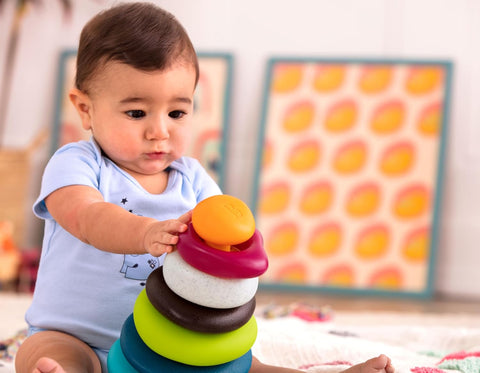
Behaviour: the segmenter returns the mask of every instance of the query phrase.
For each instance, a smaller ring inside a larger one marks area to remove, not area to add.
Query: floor
[[[296,303],[312,307],[326,307],[330,309],[336,314],[336,318],[349,323],[357,321],[360,314],[364,322],[376,322],[382,316],[390,317],[394,313],[412,322],[416,320],[420,323],[424,323],[426,319],[434,323],[440,320],[442,325],[446,319],[450,325],[457,325],[480,328],[480,299],[473,300],[463,299],[450,299],[439,297],[429,300],[420,300],[364,297],[356,296],[334,296],[317,292],[283,292],[259,289],[256,296],[258,309],[263,306],[270,306],[286,307]],[[23,316],[31,301],[30,295],[0,292],[0,336],[4,338],[19,330],[24,325]]]
[[[456,299],[437,296],[430,300],[416,300],[410,299],[367,297],[362,296],[326,295],[319,292],[290,292],[292,293],[260,289],[257,293],[256,298],[259,305],[271,304],[282,305],[286,305],[294,303],[304,303],[311,306],[328,306],[337,311],[376,311],[428,313],[466,313],[480,316],[480,299]]]
[[[328,361],[362,361],[381,352],[388,354],[394,360],[397,373],[411,373],[411,367],[436,367],[439,357],[427,355],[416,351],[480,351],[480,300],[448,299],[437,297],[430,301],[383,298],[371,298],[356,296],[334,296],[317,292],[281,292],[263,289],[259,289],[256,296],[259,316],[265,316],[258,319],[260,330],[256,355],[272,364],[286,366],[293,361],[298,366],[301,361],[303,366],[318,364],[322,357]],[[0,341],[13,336],[25,326],[23,316],[31,300],[30,295],[0,292]],[[333,316],[326,322],[302,322],[300,317],[274,317],[286,315],[278,312],[297,310],[296,305],[301,309],[305,305],[314,310],[328,310],[327,315]],[[0,361],[0,373],[13,373],[14,369],[11,363]],[[312,372],[332,373],[328,364],[317,369],[312,368]],[[273,309],[273,319],[267,315],[266,309]]]

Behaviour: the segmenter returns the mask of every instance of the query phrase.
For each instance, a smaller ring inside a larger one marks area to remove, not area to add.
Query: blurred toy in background
[[[13,242],[13,224],[8,221],[0,221],[0,290],[14,290],[16,287],[16,283],[18,276],[19,267],[21,262],[21,256],[20,251]]]
[[[19,292],[32,293],[34,289],[37,275],[40,255],[40,250],[36,248],[28,249],[22,249],[15,244],[14,239],[14,226],[12,222],[8,221],[0,221],[0,291],[15,291]]]
[[[40,250],[36,248],[21,250],[21,261],[19,269],[18,276],[17,291],[25,293],[33,293],[37,277],[39,263],[40,257]]]

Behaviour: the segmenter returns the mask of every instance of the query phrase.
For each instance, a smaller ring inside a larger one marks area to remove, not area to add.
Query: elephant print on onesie
[[[120,270],[120,272],[124,274],[125,278],[142,281],[139,285],[143,286],[145,285],[145,281],[153,270],[159,267],[163,262],[165,254],[158,258],[148,254],[125,254],[123,264]],[[137,214],[131,209],[126,206],[129,202],[128,197],[123,197],[120,202],[129,212],[139,216],[142,214]]]
[[[163,263],[163,255],[159,258],[153,256],[149,254],[124,254],[124,261],[120,272],[124,274],[126,278],[134,280],[146,280],[149,275],[152,271],[160,266],[160,259]]]

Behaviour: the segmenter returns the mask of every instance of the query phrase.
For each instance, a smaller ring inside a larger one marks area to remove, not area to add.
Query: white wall
[[[437,276],[437,291],[451,295],[480,297],[479,275],[480,251],[476,246],[480,239],[480,187],[480,147],[476,145],[480,139],[480,106],[476,101],[480,95],[480,22],[480,2],[476,0],[399,0],[395,1],[375,0],[303,0],[289,1],[267,0],[159,0],[155,2],[175,14],[189,32],[197,50],[231,52],[235,58],[231,121],[231,131],[226,184],[226,191],[247,201],[251,201],[251,194],[266,61],[269,56],[350,57],[430,58],[450,59],[455,63],[452,110],[449,127],[448,147]],[[67,22],[62,21],[59,2],[49,0],[38,9],[30,9],[24,20],[13,83],[11,99],[7,114],[8,124],[4,144],[15,147],[25,147],[40,129],[52,124],[57,63],[60,48],[75,48],[82,25],[99,10],[117,1],[75,0],[72,18]],[[4,60],[7,33],[11,18],[13,0],[8,1],[0,15],[0,61]]]

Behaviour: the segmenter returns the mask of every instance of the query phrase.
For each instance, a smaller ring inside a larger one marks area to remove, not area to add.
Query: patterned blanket
[[[398,373],[480,373],[480,316],[445,314],[441,315],[429,314],[387,313],[383,312],[371,313],[358,313],[353,312],[336,314],[328,308],[315,309],[304,305],[294,305],[287,308],[267,307],[257,311],[259,332],[253,351],[255,355],[265,362],[304,370],[310,373],[328,373],[339,372],[351,366],[383,353],[389,356]]]
[[[258,336],[252,351],[260,360],[276,365],[300,369],[310,373],[333,373],[342,371],[351,366],[383,353],[391,357],[397,373],[480,373],[480,316],[473,315],[449,315],[373,312],[369,313],[341,312],[336,313],[329,307],[316,308],[301,304],[293,304],[287,307],[280,307],[272,305],[258,307],[256,313],[258,328]],[[13,359],[19,345],[25,337],[25,331],[21,330],[17,335],[0,342],[0,373],[14,373]]]

